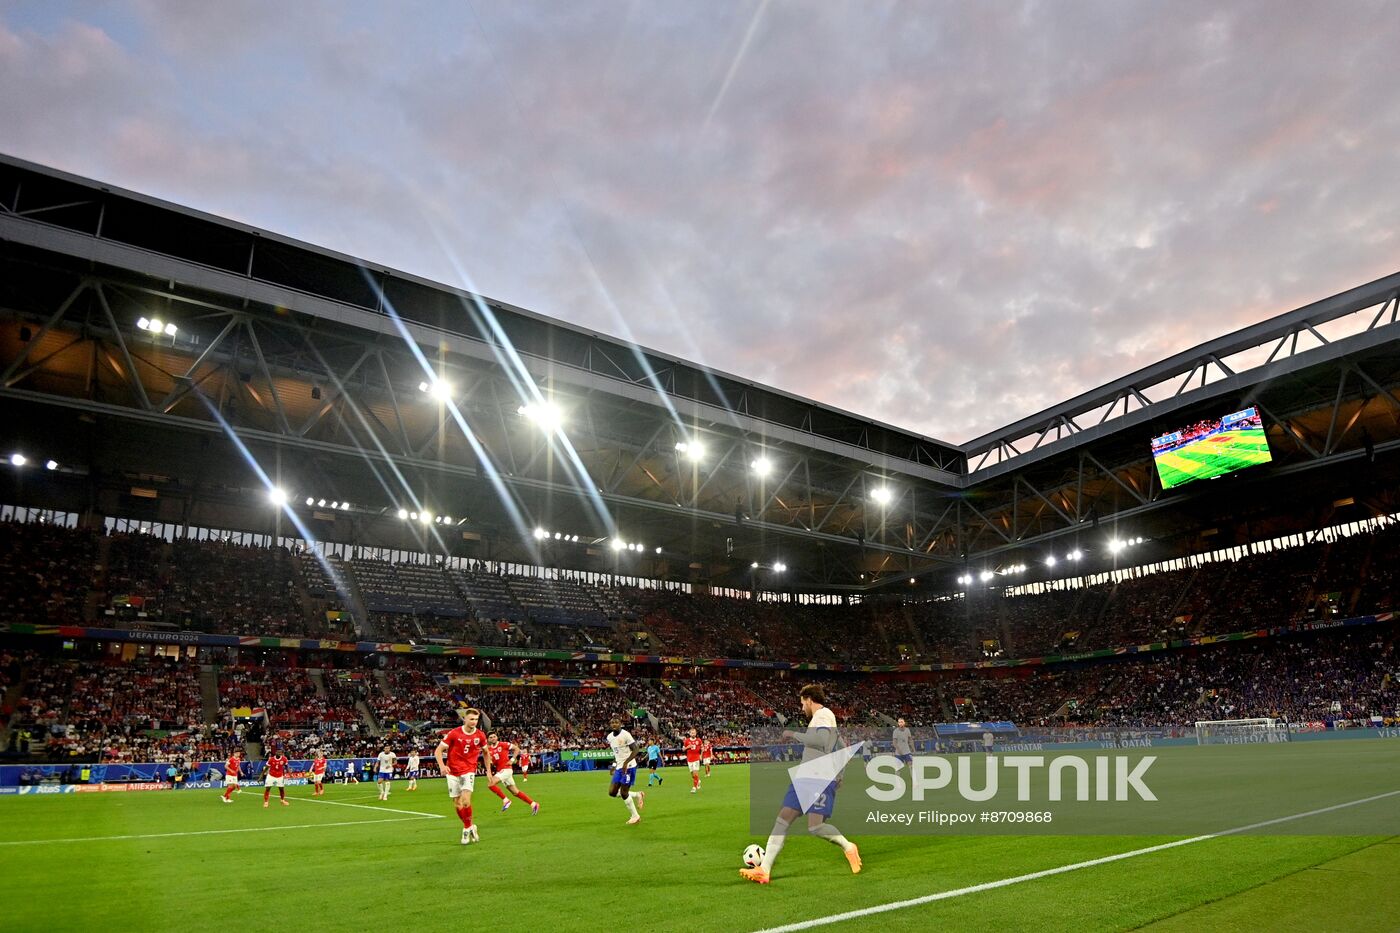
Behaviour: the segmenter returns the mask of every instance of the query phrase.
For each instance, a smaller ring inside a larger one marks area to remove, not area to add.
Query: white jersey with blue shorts
[[[615,769],[612,774],[612,783],[628,787],[634,783],[636,774],[636,759],[632,760],[630,766],[624,769],[623,765],[632,757],[635,740],[628,730],[620,728],[617,732],[608,734],[607,739],[610,750],[614,757]]]

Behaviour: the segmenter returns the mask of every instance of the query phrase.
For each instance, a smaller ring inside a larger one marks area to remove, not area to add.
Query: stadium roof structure
[[[1342,488],[1362,514],[1396,510],[1395,451],[1400,445],[1400,272],[1208,342],[963,445],[945,443],[516,307],[193,210],[0,155],[0,393],[8,442],[60,463],[62,470],[7,474],[6,501],[266,532],[282,519],[263,494],[276,485],[308,534],[326,540],[764,589],[855,592],[899,586],[905,592],[945,591],[967,570],[1025,567],[1048,549],[1074,547],[1103,562],[1105,535],[1127,533],[1153,539],[1153,560],[1327,520]],[[1265,417],[1274,464],[1164,492],[1150,458],[1151,436],[1253,404]],[[327,512],[321,498],[352,506]]]

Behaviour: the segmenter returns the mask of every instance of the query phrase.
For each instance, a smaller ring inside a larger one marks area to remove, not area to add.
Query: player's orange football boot
[[[844,854],[851,868],[852,874],[857,874],[861,872],[862,868],[862,861],[857,847],[853,843],[849,850],[845,850]]]
[[[771,879],[768,872],[761,867],[739,869],[739,872],[742,878],[761,884],[769,884]]]

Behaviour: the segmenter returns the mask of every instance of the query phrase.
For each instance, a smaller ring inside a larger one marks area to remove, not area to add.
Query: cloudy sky
[[[217,213],[530,308],[956,443],[1209,338],[1400,268],[1400,3],[899,2],[892,0],[373,3],[0,0],[0,150]]]

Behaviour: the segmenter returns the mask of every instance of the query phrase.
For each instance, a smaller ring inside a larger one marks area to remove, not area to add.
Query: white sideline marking
[[[308,796],[298,796],[290,799],[315,803],[364,809],[376,812],[386,812],[386,808],[383,808],[361,804],[354,804]],[[411,814],[418,817],[440,819],[446,818],[444,814],[388,808],[388,812]]]
[[[1331,812],[1400,795],[1400,789],[1307,812],[1259,822],[1214,833],[1206,834],[1048,869],[994,881],[849,911],[761,930],[756,933],[790,933],[844,921],[1005,887],[1174,848]]]
[[[0,846],[19,846],[58,843],[81,843],[120,840],[127,840],[208,835],[287,830],[328,827],[368,825],[378,823],[416,821],[425,817],[419,816],[407,816],[409,817],[361,820],[326,823],[298,824],[278,826],[144,834],[7,841],[0,841]]]

